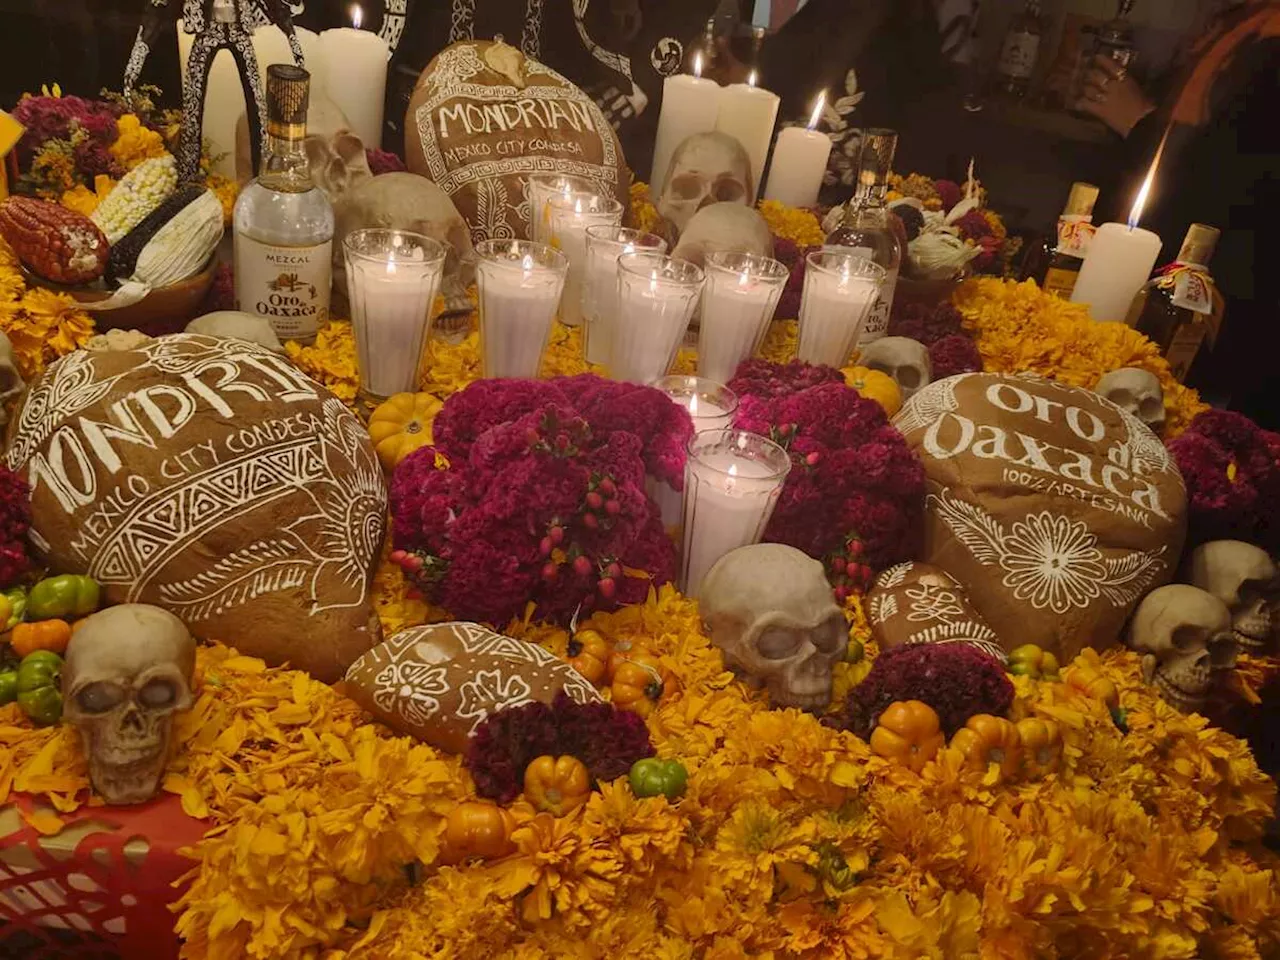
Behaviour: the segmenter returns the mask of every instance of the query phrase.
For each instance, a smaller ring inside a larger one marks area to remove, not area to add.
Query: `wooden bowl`
[[[183,281],[153,290],[141,300],[133,304],[114,309],[94,310],[93,305],[107,300],[113,293],[100,283],[92,286],[78,287],[63,286],[42,279],[24,268],[23,273],[28,283],[70,295],[90,313],[99,332],[114,329],[136,329],[153,337],[180,331],[195,317],[211,286],[216,272],[217,260],[214,255],[198,273]]]
[[[967,276],[967,270],[962,270],[952,277],[940,280],[915,280],[904,275],[900,276],[895,291],[895,302],[904,304],[919,304],[932,307],[949,300]]]

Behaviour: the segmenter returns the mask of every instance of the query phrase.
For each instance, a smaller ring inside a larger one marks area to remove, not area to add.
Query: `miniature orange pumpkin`
[[[986,771],[991,763],[998,764],[1002,778],[1008,779],[1016,774],[1021,764],[1021,740],[1017,727],[1009,720],[991,715],[979,714],[969,718],[965,726],[954,734],[950,745],[958,750],[965,756],[967,765],[976,770]]]
[[[449,813],[442,838],[441,861],[447,864],[455,864],[471,858],[494,859],[507,855],[515,849],[510,839],[516,823],[510,813],[492,803],[477,801],[459,803]]]
[[[597,684],[605,677],[611,653],[611,649],[607,640],[595,630],[583,629],[574,633],[568,643],[567,652],[568,663],[592,684]]]
[[[65,653],[72,633],[72,627],[65,621],[58,618],[38,621],[17,623],[10,634],[10,645],[14,653],[21,657],[37,651],[49,651],[60,655]]]
[[[570,813],[586,802],[590,791],[590,774],[583,762],[575,757],[567,755],[558,757],[543,755],[530,762],[524,773],[524,795],[538,810],[560,816]]]
[[[617,661],[610,687],[612,703],[617,706],[631,710],[647,718],[662,698],[666,687],[666,679],[659,658],[642,649]]]
[[[410,453],[432,442],[431,423],[443,403],[430,393],[400,393],[391,397],[375,409],[369,420],[368,428],[378,456],[385,469],[391,470]]]
[[[896,382],[888,375],[880,371],[861,366],[853,366],[842,370],[846,384],[854,389],[863,397],[874,400],[882,406],[889,417],[894,416],[902,406],[901,390]]]
[[[1114,683],[1091,667],[1085,666],[1077,666],[1070,669],[1066,677],[1068,687],[1090,697],[1100,700],[1112,711],[1119,708],[1119,693]]]
[[[1019,721],[1016,725],[1021,742],[1023,758],[1027,771],[1032,775],[1041,776],[1057,769],[1062,755],[1062,744],[1060,728],[1054,721],[1033,717],[1029,717]]]
[[[929,705],[917,700],[894,702],[882,712],[870,739],[871,749],[879,756],[897,761],[918,773],[937,753],[945,741],[937,714]]]

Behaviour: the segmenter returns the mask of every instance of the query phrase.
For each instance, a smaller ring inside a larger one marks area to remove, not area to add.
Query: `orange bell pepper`
[[[569,755],[557,757],[546,755],[533,759],[526,768],[524,776],[524,795],[538,810],[550,813],[558,817],[570,813],[586,802],[590,792],[590,774],[581,760]]]
[[[1002,779],[1009,779],[1016,775],[1021,765],[1021,739],[1017,727],[1007,719],[990,715],[980,714],[969,718],[965,726],[954,734],[950,745],[958,750],[965,756],[967,765],[972,769],[985,772],[991,763],[998,764]]]
[[[929,705],[917,700],[894,702],[882,712],[870,739],[871,749],[879,756],[897,761],[918,773],[937,753],[945,741],[936,712]]]

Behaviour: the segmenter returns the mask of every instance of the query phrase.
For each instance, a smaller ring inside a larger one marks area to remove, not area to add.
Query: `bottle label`
[[[1200,322],[1182,323],[1175,332],[1166,354],[1173,375],[1180,383],[1184,380],[1206,335],[1206,325]]]
[[[332,241],[310,246],[281,246],[263,243],[241,233],[235,233],[235,282],[237,309],[267,318],[280,339],[311,339],[328,320],[330,301]]]
[[[1187,265],[1185,269],[1175,271],[1171,301],[1174,306],[1186,309],[1207,316],[1213,312],[1213,299],[1210,283],[1207,279],[1207,275],[1193,265]]]
[[[886,334],[889,323],[891,309],[898,278],[899,270],[887,271],[881,291],[864,325],[858,341],[860,346],[882,337]]]
[[[1047,270],[1043,284],[1043,288],[1045,292],[1064,299],[1070,299],[1079,276],[1079,269],[1054,267]]]
[[[1058,219],[1056,252],[1083,259],[1087,253],[1089,245],[1096,231],[1089,217],[1077,215],[1064,215]]]
[[[1039,35],[1028,32],[1021,31],[1009,33],[1006,37],[1000,55],[997,68],[999,73],[1006,77],[1018,79],[1028,78],[1032,75],[1036,62],[1040,40]]]

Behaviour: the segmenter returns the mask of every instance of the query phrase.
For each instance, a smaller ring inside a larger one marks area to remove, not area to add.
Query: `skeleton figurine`
[[[863,366],[882,372],[889,376],[898,384],[904,401],[929,384],[932,379],[931,361],[928,350],[921,342],[905,337],[887,336],[875,340],[861,348],[859,363]]]
[[[1223,601],[1231,612],[1231,625],[1237,641],[1246,652],[1258,654],[1264,651],[1272,631],[1272,606],[1280,592],[1276,566],[1266,551],[1252,544],[1234,540],[1220,540],[1202,544],[1191,553],[1187,567],[1187,581]]]
[[[92,786],[110,804],[129,804],[147,801],[158,791],[167,761],[175,713],[193,706],[191,683],[195,660],[195,641],[180,619],[157,607],[140,604],[124,604],[101,611],[84,620],[68,645],[62,679],[65,719],[79,731],[84,742]]]
[[[1165,416],[1163,390],[1158,378],[1146,369],[1123,367],[1105,374],[1098,382],[1094,391],[1139,419],[1159,435],[1163,431]]]
[[[219,49],[228,49],[236,61],[249,115],[254,171],[258,169],[262,151],[265,147],[266,102],[252,41],[254,29],[269,23],[278,26],[286,36],[296,66],[305,67],[302,49],[295,33],[287,0],[181,0],[182,29],[195,37],[189,54],[184,92],[182,133],[177,157],[179,181],[194,179],[199,171],[204,101],[207,81],[214,57]],[[167,24],[176,19],[175,0],[146,0],[147,6],[126,69],[123,92],[127,101],[131,97],[151,48]]]
[[[1199,588],[1183,584],[1171,584],[1152,591],[1139,605],[1130,624],[1127,644],[1142,656],[1141,666],[1144,679],[1153,684],[1166,702],[1182,712],[1192,712],[1202,708],[1214,674],[1234,668],[1238,651],[1231,624],[1231,614],[1223,601]]]
[[[677,147],[672,157],[658,203],[658,211],[680,234],[695,213],[708,205],[723,202],[734,202],[751,207],[755,201],[750,159],[738,140],[720,131],[691,135]]]
[[[698,598],[702,617],[712,640],[721,650],[726,664],[754,684],[767,686],[773,705],[822,711],[831,699],[834,666],[848,647],[848,627],[842,611],[835,603],[821,563],[792,547],[771,542],[734,549],[719,560],[702,580]]]

